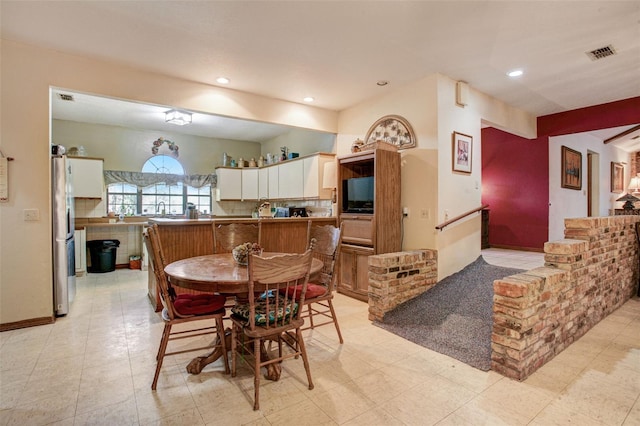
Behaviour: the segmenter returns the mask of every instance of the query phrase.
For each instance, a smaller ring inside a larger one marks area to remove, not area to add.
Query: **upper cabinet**
[[[279,177],[279,199],[303,199],[303,161],[297,160],[295,161],[288,161],[277,165]]]
[[[259,169],[253,168],[247,169],[242,169],[242,200],[259,200]]]
[[[297,200],[306,199],[331,199],[331,189],[323,188],[324,167],[326,163],[335,161],[335,154],[317,153],[297,159],[290,160],[260,168],[216,168],[217,180],[217,200],[250,200],[269,199],[273,200],[280,199],[284,200],[289,199]]]
[[[73,190],[74,198],[80,198],[103,199],[104,193],[103,159],[80,157],[67,157],[71,167],[71,171]]]
[[[216,168],[217,181],[216,196],[216,200],[242,200],[242,169],[238,168]]]
[[[332,154],[320,154],[312,156],[306,157],[303,160],[303,182],[304,186],[303,191],[303,198],[330,199],[332,190],[331,188],[323,188],[324,169],[326,163],[334,162],[336,157]]]

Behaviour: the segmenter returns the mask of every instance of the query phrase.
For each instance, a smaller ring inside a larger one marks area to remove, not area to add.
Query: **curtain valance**
[[[104,170],[105,185],[116,183],[125,183],[134,185],[140,188],[144,188],[156,184],[174,185],[181,182],[189,186],[197,188],[210,184],[212,188],[216,188],[217,178],[215,174],[203,175],[181,175],[156,173],[134,172],[126,171]]]

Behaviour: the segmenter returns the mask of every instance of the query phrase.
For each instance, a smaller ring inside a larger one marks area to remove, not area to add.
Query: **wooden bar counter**
[[[337,217],[281,218],[233,218],[215,217],[213,218],[193,219],[149,218],[149,224],[157,224],[159,228],[159,235],[167,263],[186,258],[210,254],[214,254],[214,243],[213,234],[214,226],[219,224],[238,223],[261,223],[261,244],[266,252],[301,253],[306,249],[307,241],[307,221],[312,220],[312,226],[332,225],[337,226]],[[157,312],[162,309],[153,271],[149,267],[148,297]],[[198,293],[195,291],[176,287],[176,293]]]

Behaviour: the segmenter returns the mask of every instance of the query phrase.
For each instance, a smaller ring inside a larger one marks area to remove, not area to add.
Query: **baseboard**
[[[55,322],[55,318],[53,317],[47,317],[35,318],[9,323],[0,324],[0,332],[30,327],[51,324]]]
[[[535,252],[544,253],[544,249],[525,247],[512,246],[506,245],[490,244],[490,248],[496,248],[521,251]]]

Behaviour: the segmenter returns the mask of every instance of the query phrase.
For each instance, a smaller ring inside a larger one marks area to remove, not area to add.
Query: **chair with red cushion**
[[[254,372],[254,410],[259,410],[259,396],[261,368],[267,366],[268,377],[277,378],[280,373],[279,364],[285,359],[302,357],[310,391],[314,386],[311,377],[307,355],[301,330],[304,321],[300,316],[305,297],[310,270],[313,259],[311,251],[307,250],[304,254],[287,254],[268,257],[262,257],[250,254],[248,261],[249,284],[248,289],[249,299],[247,303],[241,303],[232,308],[232,376],[236,375],[236,360],[239,355]],[[266,340],[277,342],[278,349],[269,354],[264,344]]]
[[[150,256],[151,265],[159,288],[163,306],[162,317],[164,321],[164,328],[156,359],[157,364],[151,388],[155,391],[164,357],[189,352],[213,348],[220,348],[224,358],[225,373],[230,373],[223,323],[223,318],[225,314],[225,296],[213,294],[175,294],[164,272],[165,259],[159,237],[157,223],[148,228],[144,239]],[[167,352],[168,343],[173,340],[197,337],[211,334],[216,334],[215,342],[207,346],[185,348],[171,352]],[[188,329],[181,327],[181,331],[172,332],[172,326],[178,324],[184,324],[189,322],[199,323]],[[214,325],[206,325],[202,322],[214,323]]]
[[[312,277],[308,284],[304,305],[306,308],[301,317],[309,319],[309,325],[302,330],[310,329],[327,324],[334,324],[341,344],[343,340],[334,307],[332,303],[335,286],[335,277],[334,272],[337,257],[338,259],[342,230],[331,225],[312,227],[309,233],[310,240],[309,246],[315,258],[323,261],[323,267],[319,275]]]

